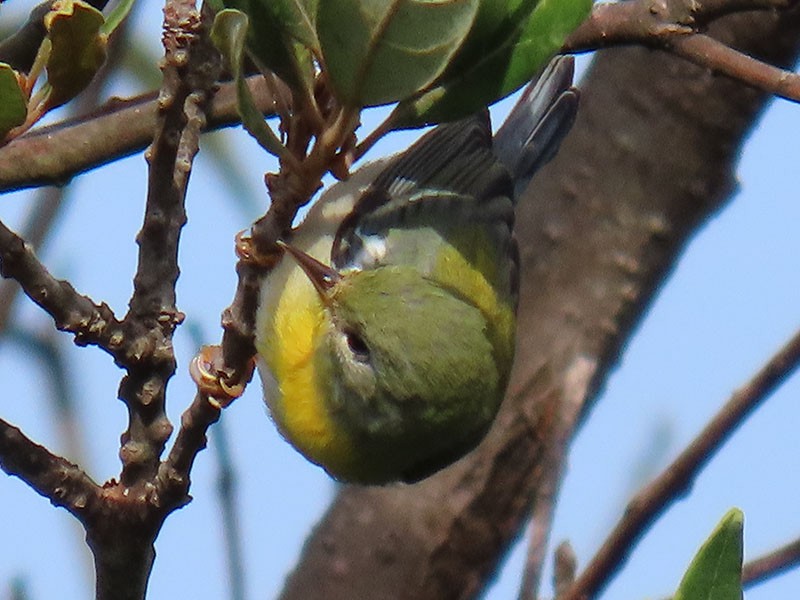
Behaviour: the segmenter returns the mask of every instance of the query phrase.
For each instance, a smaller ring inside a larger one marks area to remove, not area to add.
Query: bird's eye
[[[361,336],[357,333],[351,330],[345,332],[346,343],[349,349],[357,361],[365,363],[369,361],[370,357],[370,351],[367,345]]]

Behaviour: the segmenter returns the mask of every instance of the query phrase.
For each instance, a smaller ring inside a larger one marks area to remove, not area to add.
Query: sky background
[[[737,169],[741,188],[730,204],[706,224],[690,244],[627,348],[572,448],[551,541],[570,540],[581,564],[586,563],[620,515],[628,496],[676,455],[740,384],[744,383],[800,326],[800,203],[798,199],[800,106],[776,100],[746,145]],[[630,562],[603,595],[604,599],[660,598],[672,592],[698,546],[732,505],[744,510],[746,557],[755,557],[800,535],[800,437],[800,377],[794,376],[755,413],[700,476],[690,495],[672,508],[640,543]],[[275,597],[309,530],[323,513],[335,490],[332,481],[280,439],[264,410],[257,382],[223,416],[236,468],[248,598]],[[266,208],[261,177],[275,165],[239,128],[211,136],[226,147],[232,167],[221,169],[202,151],[193,170],[188,199],[189,222],[183,232],[178,305],[208,344],[220,340],[219,314],[230,303],[235,286],[233,237]],[[109,303],[119,316],[125,313],[136,263],[135,235],[140,226],[146,189],[146,165],[141,153],[74,180],[62,217],[39,255],[55,275],[69,279],[80,292]],[[22,577],[33,600],[58,597],[67,600],[91,597],[90,560],[79,529],[67,512],[52,507],[16,478],[0,477],[0,599],[13,578]],[[193,475],[193,503],[169,517],[156,543],[158,555],[151,579],[149,598],[225,598],[228,588],[216,485],[219,474],[217,430],[211,430],[209,450],[200,454]],[[97,482],[119,475],[118,437],[125,428],[125,408],[116,398],[121,373],[101,351],[73,347],[68,336],[59,333],[58,344],[66,358],[83,432],[84,455],[80,460]],[[0,340],[0,415],[52,450],[72,458],[54,413],[46,368],[13,340]],[[195,393],[186,368],[197,344],[184,326],[175,341],[179,367],[168,393],[168,413],[174,424]],[[517,592],[526,547],[518,543],[487,595],[490,600],[513,598]],[[748,600],[798,597],[800,570],[749,591]],[[12,228],[21,227],[33,196],[28,191],[3,197],[0,219]],[[24,298],[15,308],[13,324],[45,333],[52,329],[50,320]],[[157,2],[147,0],[135,22],[136,35],[158,40],[161,14]],[[371,157],[405,148],[418,134],[406,132],[384,140]],[[125,95],[139,89],[131,79],[114,80],[116,94]],[[224,183],[234,167],[244,175],[236,189]],[[508,101],[492,110],[498,124],[510,107]],[[364,127],[368,131],[381,117],[371,114]],[[550,594],[549,574],[542,591]]]

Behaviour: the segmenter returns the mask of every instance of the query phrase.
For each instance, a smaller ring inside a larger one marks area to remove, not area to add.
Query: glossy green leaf
[[[732,509],[724,516],[711,535],[704,543],[695,556],[685,574],[675,595],[673,600],[740,600],[744,597],[741,582],[741,575],[743,552],[743,513],[738,509]]]
[[[445,69],[471,29],[478,10],[479,0],[394,0],[390,1],[370,0],[319,0],[317,16],[317,28],[326,70],[341,101],[355,107],[385,104],[406,98],[430,85]]]
[[[319,49],[313,29],[313,13],[308,12],[315,8],[316,0],[221,0],[227,8],[237,9],[249,17],[249,25],[247,39],[247,48],[254,61],[262,68],[271,70],[284,80],[292,89],[308,95],[313,83],[314,70],[311,53]]]
[[[108,35],[114,31],[124,20],[130,12],[134,4],[135,0],[120,0],[109,13],[100,29],[101,33]]]
[[[101,12],[80,0],[57,0],[44,19],[48,42],[52,45],[46,67],[48,83],[51,89],[45,105],[48,110],[67,102],[87,86],[105,60],[106,56],[107,37],[99,30],[105,21]]]
[[[0,63],[0,142],[10,130],[24,123],[27,115],[27,99],[19,85],[15,70],[6,63]]]
[[[224,57],[235,80],[237,88],[237,108],[244,127],[264,149],[277,156],[281,156],[285,153],[286,149],[265,121],[263,116],[257,108],[249,88],[242,74],[242,62],[244,54],[249,21],[247,15],[237,10],[231,9],[221,10],[216,16],[211,31],[211,39]]]
[[[518,0],[505,3],[500,0],[483,0],[475,27],[445,72],[432,88],[417,96],[401,103],[395,115],[398,128],[412,127],[462,118],[508,95],[529,81],[559,49],[568,35],[588,16],[593,0]]]

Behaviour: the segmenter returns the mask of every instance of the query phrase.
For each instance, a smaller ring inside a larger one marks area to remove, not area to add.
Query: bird
[[[256,319],[257,364],[269,413],[282,436],[311,462],[320,466],[336,481],[365,485],[417,482],[446,467],[472,450],[484,438],[500,407],[513,363],[519,266],[513,233],[514,206],[535,172],[553,156],[575,119],[580,92],[572,86],[574,66],[571,56],[554,58],[538,79],[531,83],[493,139],[488,109],[463,120],[437,125],[403,153],[365,165],[323,193],[310,209],[304,221],[280,242],[284,256],[262,283]]]

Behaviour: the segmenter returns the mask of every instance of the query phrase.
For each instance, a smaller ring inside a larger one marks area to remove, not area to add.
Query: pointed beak
[[[323,300],[327,302],[329,300],[331,291],[340,280],[341,276],[337,271],[312,257],[308,254],[283,241],[279,240],[278,245],[286,251],[298,264],[303,270],[320,295]]]

